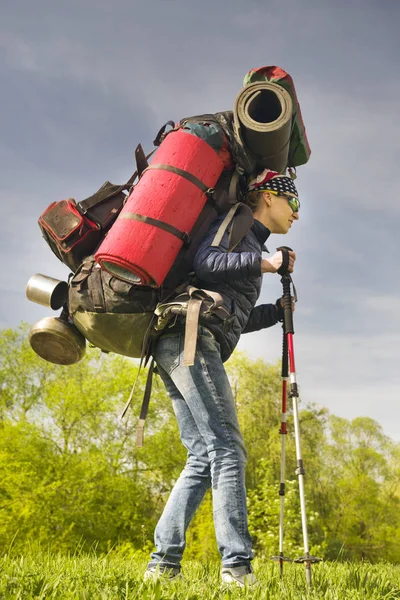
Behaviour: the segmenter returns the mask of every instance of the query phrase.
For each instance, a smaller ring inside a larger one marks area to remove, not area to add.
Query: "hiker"
[[[236,346],[241,334],[269,327],[283,320],[283,310],[280,298],[275,304],[255,305],[261,290],[263,273],[276,273],[282,264],[283,256],[280,250],[267,259],[262,258],[265,243],[271,233],[286,234],[298,217],[299,203],[297,191],[291,178],[266,169],[248,183],[245,201],[253,212],[254,224],[233,252],[228,251],[228,231],[217,248],[210,245],[224,216],[215,222],[201,243],[194,260],[196,286],[203,289],[218,292],[232,315],[229,328],[222,324],[200,321],[194,365],[189,367],[182,364],[185,323],[182,316],[160,336],[154,351],[158,371],[171,398],[180,431],[181,440],[188,451],[187,462],[171,493],[155,531],[155,546],[144,579],[156,578],[162,575],[170,579],[179,575],[187,528],[208,488],[212,488],[214,523],[218,546],[222,559],[222,580],[224,584],[243,586],[256,584],[257,580],[251,568],[252,548],[247,519],[245,480],[246,451],[238,423],[233,395],[223,363],[228,359]],[[293,272],[295,252],[289,252],[288,272]]]

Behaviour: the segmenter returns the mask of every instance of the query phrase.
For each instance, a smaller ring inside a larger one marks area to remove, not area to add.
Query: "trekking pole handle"
[[[282,253],[282,264],[278,270],[277,272],[281,275],[285,275],[288,274],[289,258],[289,251],[294,251],[289,247],[285,246],[277,247],[277,251],[281,251]]]
[[[291,293],[291,284],[292,282],[291,277],[287,269],[289,264],[289,253],[292,249],[283,245],[282,247],[277,248],[277,251],[282,251],[283,257],[283,261],[278,273],[282,275],[281,280],[283,288],[284,328],[285,334],[294,333],[292,306]]]

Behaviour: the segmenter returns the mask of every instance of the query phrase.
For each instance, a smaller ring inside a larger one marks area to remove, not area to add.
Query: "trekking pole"
[[[285,335],[284,324],[283,326],[282,357],[282,369],[281,373],[282,379],[281,425],[279,431],[281,438],[281,456],[280,479],[279,493],[280,497],[280,509],[279,532],[279,555],[271,557],[271,560],[275,560],[279,562],[280,574],[280,578],[283,579],[283,562],[291,562],[290,558],[284,556],[283,550],[284,536],[284,512],[285,490],[285,446],[287,430],[286,420],[287,398],[288,364],[288,353],[287,336]]]
[[[292,398],[295,435],[295,439],[297,466],[296,473],[298,477],[301,513],[302,528],[304,549],[304,555],[293,562],[305,564],[307,586],[311,588],[311,564],[319,562],[321,559],[314,556],[310,555],[307,525],[304,483],[304,477],[305,473],[301,450],[298,408],[298,403],[299,397],[296,376],[293,337],[294,333],[291,292],[291,284],[293,283],[290,275],[287,270],[282,275],[281,281],[283,288],[284,318],[284,330],[287,338],[289,361],[290,384],[289,397]],[[278,248],[283,252],[287,252],[288,248]],[[288,265],[288,259],[283,263]]]

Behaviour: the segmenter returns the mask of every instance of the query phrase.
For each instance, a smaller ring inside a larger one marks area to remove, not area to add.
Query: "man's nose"
[[[299,212],[293,212],[293,218],[296,220],[300,219],[299,218]]]

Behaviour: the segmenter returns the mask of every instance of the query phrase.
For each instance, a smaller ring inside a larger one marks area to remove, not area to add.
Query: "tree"
[[[41,542],[56,550],[73,550],[78,546],[106,551],[113,545],[134,549],[151,547],[153,530],[169,493],[185,462],[187,452],[181,443],[171,403],[159,378],[155,378],[143,449],[136,446],[136,425],[146,380],[146,372],[138,373],[138,362],[88,348],[85,359],[67,368],[50,364],[35,355],[27,342],[27,326],[15,330],[4,330],[0,336],[0,543],[5,548],[15,536],[14,546],[22,551],[27,542]],[[300,410],[300,428],[306,476],[306,496],[311,550],[316,554],[336,559],[341,549],[344,557],[396,560],[400,559],[400,531],[398,519],[400,512],[400,446],[387,438],[375,421],[362,417],[349,421],[329,414],[325,409],[310,405]],[[278,552],[279,486],[281,441],[279,433],[281,414],[281,382],[279,365],[272,366],[236,353],[227,364],[248,454],[247,475],[250,525],[258,551],[267,555]],[[285,551],[292,556],[303,551],[298,486],[295,476],[296,463],[293,420],[289,401],[286,452],[287,493],[285,499]],[[189,557],[217,557],[210,493],[208,493],[188,532]],[[118,417],[138,375],[131,409],[123,421]]]
[[[245,442],[248,455],[247,460],[246,480],[248,489],[256,486],[258,474],[257,466],[261,460],[267,457],[270,463],[276,466],[275,473],[279,473],[280,456],[279,458],[280,446],[279,434],[280,420],[281,383],[279,365],[268,365],[263,360],[252,361],[242,353],[236,352],[227,363],[227,370],[234,394],[241,429]]]
[[[18,531],[15,544],[22,546],[28,540],[40,540],[57,548],[74,548],[78,542],[88,548],[95,542],[102,551],[121,540],[127,540],[137,548],[144,544],[144,531],[151,534],[166,486],[166,474],[177,459],[178,436],[169,401],[162,387],[155,386],[148,422],[148,443],[145,451],[135,447],[135,427],[145,383],[145,372],[140,374],[131,411],[123,422],[118,416],[129,393],[138,370],[137,363],[121,357],[106,357],[96,350],[88,350],[86,357],[76,365],[65,368],[47,363],[34,354],[26,340],[26,326],[15,332],[6,329],[0,340],[0,364],[2,403],[2,429],[0,459],[0,475],[2,482],[0,489],[0,540],[4,545]]]

